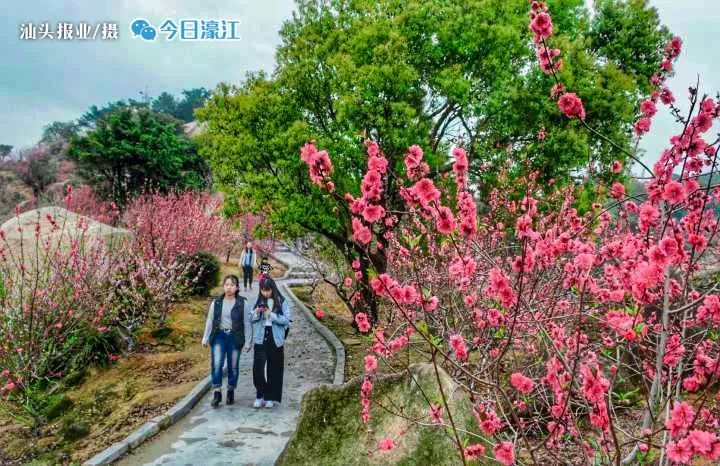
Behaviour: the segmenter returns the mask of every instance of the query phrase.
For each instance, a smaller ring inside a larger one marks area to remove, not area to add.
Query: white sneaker
[[[263,399],[256,399],[254,403],[253,402],[253,407],[258,409],[262,407],[263,403]]]
[[[270,409],[272,409],[274,406],[274,402],[269,400],[270,401],[266,401],[264,407]]]

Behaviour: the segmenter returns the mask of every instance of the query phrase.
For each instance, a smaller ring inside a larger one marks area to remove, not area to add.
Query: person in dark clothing
[[[273,408],[275,404],[281,402],[284,366],[284,344],[286,332],[290,321],[290,309],[289,302],[280,293],[274,280],[266,277],[261,280],[259,294],[251,315],[253,338],[253,380],[256,390],[256,399],[253,406],[258,407]]]
[[[269,262],[267,256],[263,256],[265,257],[262,257],[261,261],[258,267],[260,272],[259,279],[260,281],[264,278],[270,278],[269,274],[273,267]]]
[[[239,294],[239,278],[234,275],[228,275],[223,282],[223,294],[212,301],[209,306],[205,329],[202,341],[203,346],[210,346],[212,386],[214,390],[212,403],[212,407],[218,407],[221,401],[221,393],[224,363],[226,359],[228,364],[226,404],[234,404],[234,391],[237,385],[239,373],[239,362],[240,354],[245,343],[245,336],[246,320],[249,321],[249,312],[246,306],[246,299]]]

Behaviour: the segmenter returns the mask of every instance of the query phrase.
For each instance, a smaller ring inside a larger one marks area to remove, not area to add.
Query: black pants
[[[244,265],[243,268],[243,283],[245,288],[249,286],[251,287],[252,286],[253,276],[253,269],[251,265]]]
[[[265,331],[263,344],[255,344],[254,349],[253,372],[253,382],[256,389],[256,398],[270,401],[281,402],[284,365],[284,348],[276,346],[272,334],[272,327],[266,327]],[[267,378],[266,375],[266,365],[267,367]]]

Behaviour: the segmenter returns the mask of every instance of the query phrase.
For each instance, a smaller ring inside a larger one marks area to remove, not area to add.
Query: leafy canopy
[[[195,143],[184,136],[181,122],[167,115],[156,113],[144,108],[120,107],[106,114],[95,121],[93,129],[84,134],[72,138],[68,152],[77,162],[80,173],[94,188],[98,194],[122,206],[144,190],[153,189],[165,192],[172,188],[187,189],[203,189],[208,183],[209,172],[203,159],[198,156]]]
[[[436,175],[445,169],[449,146],[462,142],[470,156],[472,181],[486,189],[493,184],[497,171],[505,167],[518,171],[526,169],[525,161],[545,179],[564,181],[591,161],[603,163],[624,159],[622,153],[561,115],[549,94],[554,81],[538,69],[528,27],[528,2],[524,0],[426,0],[356,0],[302,1],[282,29],[276,69],[271,77],[262,73],[251,74],[239,85],[222,84],[196,116],[208,124],[200,140],[200,153],[208,159],[219,187],[230,195],[229,209],[238,208],[240,198],[257,210],[270,206],[275,227],[291,233],[307,230],[321,233],[341,245],[349,232],[350,218],[338,201],[323,197],[309,184],[299,157],[299,147],[310,138],[332,154],[338,193],[358,193],[366,158],[360,144],[366,136],[378,141],[397,176],[403,176],[402,157],[408,146],[421,143]],[[602,0],[595,2],[596,13],[591,16],[581,0],[550,0],[556,32],[550,44],[562,50],[565,64],[559,78],[582,98],[588,111],[585,121],[624,148],[630,148],[631,129],[638,103],[653,70],[661,60],[660,48],[669,35],[645,1]],[[536,135],[544,127],[546,138],[539,142]],[[390,205],[401,206],[400,199],[390,199]]]

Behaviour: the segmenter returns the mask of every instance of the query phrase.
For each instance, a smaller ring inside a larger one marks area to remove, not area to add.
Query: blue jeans
[[[211,376],[213,388],[221,388],[224,365],[226,358],[228,365],[228,390],[233,390],[236,388],[239,375],[239,361],[241,348],[237,348],[234,333],[231,331],[218,330],[211,343]]]

